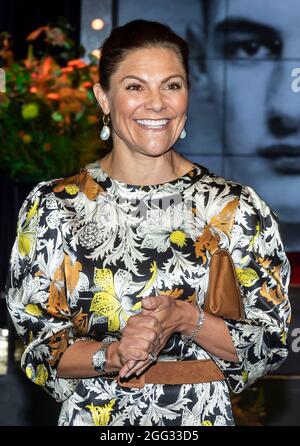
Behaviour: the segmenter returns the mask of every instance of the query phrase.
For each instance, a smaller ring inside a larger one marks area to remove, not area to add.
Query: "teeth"
[[[164,126],[168,123],[168,119],[155,120],[151,120],[150,119],[146,120],[137,120],[137,122],[140,126],[141,125],[149,127],[160,127]]]

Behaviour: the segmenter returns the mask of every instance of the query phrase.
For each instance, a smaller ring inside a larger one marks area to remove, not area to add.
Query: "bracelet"
[[[190,336],[186,335],[183,335],[181,336],[183,341],[188,345],[192,345],[204,323],[205,319],[205,313],[204,311],[200,306],[199,311],[199,319],[195,330]]]

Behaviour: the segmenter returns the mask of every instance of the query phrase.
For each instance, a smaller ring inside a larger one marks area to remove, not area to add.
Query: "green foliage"
[[[72,57],[75,53],[74,42],[68,37],[67,30],[57,27],[43,26],[34,31],[27,37],[28,45],[28,54],[26,59],[15,62],[11,47],[10,36],[6,33],[0,34],[0,58],[4,60],[6,77],[6,91],[0,94],[0,151],[1,167],[6,169],[14,181],[37,181],[69,175],[77,171],[87,163],[103,156],[109,151],[109,146],[99,139],[102,116],[92,90],[93,84],[98,81],[98,68],[94,57],[88,65],[80,59],[67,58],[69,53]],[[34,56],[35,46],[39,46],[38,57]],[[45,44],[43,48],[40,44],[41,39]]]

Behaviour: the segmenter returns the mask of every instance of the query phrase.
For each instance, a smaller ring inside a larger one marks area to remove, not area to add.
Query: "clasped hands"
[[[131,316],[122,332],[122,337],[119,343],[118,350],[119,361],[121,366],[119,372],[119,378],[127,378],[134,374],[139,375],[151,364],[152,360],[148,354],[157,354],[163,349],[171,335],[175,332],[180,330],[181,325],[188,312],[186,310],[193,306],[189,303],[175,299],[171,296],[167,295],[158,295],[154,297],[146,297],[142,299],[142,312],[138,315]]]

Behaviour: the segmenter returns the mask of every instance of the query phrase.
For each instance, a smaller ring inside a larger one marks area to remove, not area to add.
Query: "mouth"
[[[167,128],[170,121],[170,119],[137,119],[136,121],[139,126],[147,130],[163,130]]]
[[[275,170],[282,173],[295,174],[300,174],[300,146],[296,146],[285,144],[281,144],[279,145],[274,145],[259,149],[258,151],[259,155],[269,159],[274,169]]]

